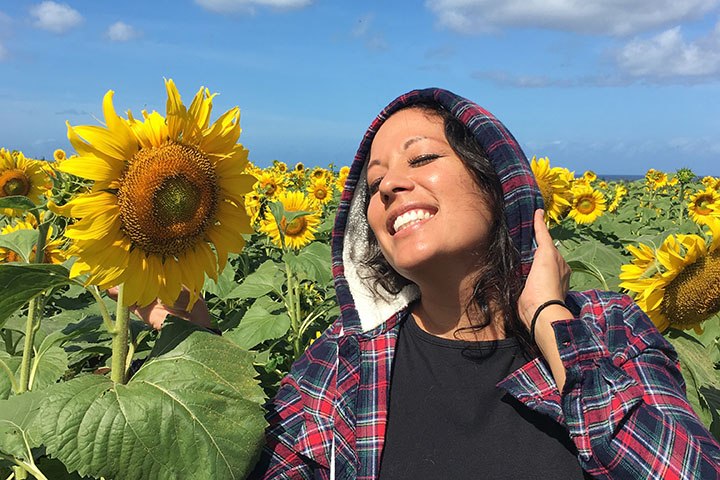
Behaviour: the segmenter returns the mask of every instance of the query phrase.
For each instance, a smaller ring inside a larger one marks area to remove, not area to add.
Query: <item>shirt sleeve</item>
[[[555,321],[553,325],[561,358],[568,374],[561,398],[562,409],[569,432],[578,449],[578,456],[586,471],[600,478],[676,480],[720,479],[720,446],[696,416],[685,395],[685,385],[674,348],[658,331],[642,310],[626,295],[609,302],[593,302],[595,311],[585,313],[606,320],[602,334],[589,321],[578,319]]]

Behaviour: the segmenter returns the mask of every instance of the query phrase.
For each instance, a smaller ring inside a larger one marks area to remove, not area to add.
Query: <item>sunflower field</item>
[[[264,170],[252,164],[240,142],[239,108],[230,109],[211,121],[214,94],[202,87],[187,106],[171,79],[166,81],[167,111],[116,114],[111,90],[103,98],[104,125],[68,126],[72,155],[58,149],[49,161],[26,158],[22,152],[0,149],[0,440],[0,479],[238,479],[246,477],[263,445],[264,402],[274,394],[291,364],[339,314],[331,280],[330,231],[349,167],[313,167],[276,161]],[[689,399],[703,422],[720,437],[720,177],[697,178],[688,168],[669,173],[652,170],[640,181],[604,181],[589,170],[580,176],[539,157],[530,162],[546,203],[547,221],[558,246],[573,270],[572,289],[610,289],[631,294],[678,351]],[[136,315],[162,303],[172,313],[158,334]],[[178,318],[205,307],[210,319],[202,326]]]

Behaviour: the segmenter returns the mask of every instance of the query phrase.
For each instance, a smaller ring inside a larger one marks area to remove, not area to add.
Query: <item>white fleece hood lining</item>
[[[373,271],[363,265],[363,261],[369,258],[370,254],[369,244],[370,228],[366,217],[367,199],[366,165],[364,165],[356,186],[350,206],[343,238],[343,253],[344,275],[347,281],[361,324],[362,331],[366,332],[377,327],[420,297],[419,288],[413,284],[407,285],[396,295],[383,290],[381,285],[377,285],[378,292],[373,290]]]

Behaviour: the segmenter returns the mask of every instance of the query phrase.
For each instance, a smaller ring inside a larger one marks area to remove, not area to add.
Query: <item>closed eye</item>
[[[427,153],[423,154],[408,159],[408,164],[412,166],[419,166],[430,162],[442,156],[439,154],[431,153]]]

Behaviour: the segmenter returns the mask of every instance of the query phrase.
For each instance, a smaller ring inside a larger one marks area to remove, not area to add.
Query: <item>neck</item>
[[[413,308],[412,312],[419,327],[433,335],[449,339],[479,341],[495,340],[505,338],[501,323],[494,319],[491,324],[481,330],[467,328],[476,325],[480,314],[479,309],[472,299],[472,289],[462,288],[455,289],[454,293],[447,289],[429,288],[423,289],[421,286],[421,295],[420,300]]]

